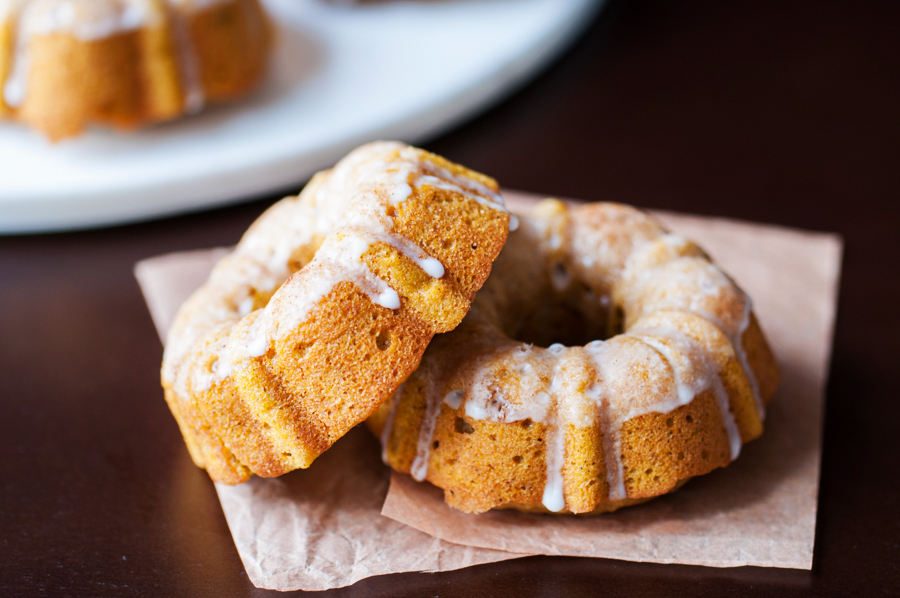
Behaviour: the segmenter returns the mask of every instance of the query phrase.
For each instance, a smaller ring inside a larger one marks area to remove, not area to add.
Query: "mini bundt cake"
[[[205,103],[234,99],[252,89],[261,79],[267,63],[270,33],[267,20],[258,0],[0,0],[0,117],[25,122],[54,140],[77,135],[90,123],[128,129],[198,111]]]
[[[358,148],[329,171],[316,174],[300,195],[277,202],[252,225],[235,249],[216,266],[207,282],[182,307],[167,338],[161,377],[165,395],[196,464],[207,469],[213,480],[238,484],[253,474],[270,478],[308,465],[347,431],[370,416],[414,370],[434,333],[450,331],[461,322],[506,240],[511,221],[495,181],[422,150],[391,142],[378,142]]]
[[[777,385],[777,367],[751,309],[750,299],[695,244],[665,230],[637,208],[608,203],[570,206],[551,199],[540,203],[510,238],[464,322],[453,332],[437,336],[428,349],[419,368],[367,423],[382,438],[384,459],[392,468],[443,488],[448,505],[473,514],[500,507],[533,511],[583,513],[606,512],[672,491],[687,479],[726,465],[737,457],[743,443],[760,436],[766,404]]]

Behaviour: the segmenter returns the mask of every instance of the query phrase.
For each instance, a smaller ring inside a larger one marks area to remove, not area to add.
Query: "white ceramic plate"
[[[97,130],[54,146],[36,134],[16,124],[0,124],[0,232],[11,233],[84,228],[138,220],[234,202],[298,184],[315,171],[332,163],[358,144],[381,137],[419,142],[453,125],[492,102],[528,78],[560,52],[602,6],[605,0],[423,0],[349,5],[321,0],[266,0],[279,28],[273,67],[266,84],[254,96],[236,104],[213,107],[198,115],[128,134]]]

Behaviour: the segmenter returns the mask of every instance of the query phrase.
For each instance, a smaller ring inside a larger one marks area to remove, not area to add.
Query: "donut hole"
[[[511,297],[510,304],[501,318],[501,330],[512,339],[545,348],[557,343],[567,346],[582,346],[596,340],[605,340],[622,332],[624,320],[621,309],[612,302],[609,291],[603,292],[593,288],[576,276],[577,270],[561,259],[548,264],[545,271],[546,277],[543,281],[537,281],[536,288],[527,297],[517,293]]]
[[[621,332],[621,328],[608,326],[608,319],[585,314],[575,306],[564,304],[543,306],[522,318],[519,323],[504,331],[511,339],[545,348],[555,344],[561,344],[567,346],[582,346],[596,340],[604,340]]]
[[[577,243],[569,230],[548,230],[548,219],[542,223],[525,218],[518,230],[510,235],[476,304],[498,326],[503,334],[513,340],[545,348],[555,344],[567,346],[582,346],[597,340],[606,340],[623,332],[625,318],[620,305],[614,298],[614,287],[621,278],[621,264],[617,264],[618,246],[598,244],[585,236]],[[556,213],[560,210],[545,207],[542,213]],[[612,255],[604,255],[608,249]]]

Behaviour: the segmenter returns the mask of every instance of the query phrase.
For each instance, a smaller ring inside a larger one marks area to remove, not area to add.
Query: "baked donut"
[[[271,34],[268,21],[258,0],[0,0],[0,117],[26,123],[55,140],[80,134],[88,124],[103,124],[125,130],[199,111],[205,103],[232,100],[256,87],[267,67]]]
[[[167,402],[177,420],[194,461],[216,481],[239,484],[253,473],[268,478],[308,465],[352,427],[366,419],[417,366],[434,333],[451,331],[463,319],[506,239],[511,218],[503,204],[495,181],[424,151],[393,142],[379,142],[356,149],[331,170],[315,175],[300,195],[277,202],[252,225],[233,252],[218,263],[207,282],[180,309],[167,338],[161,376]]]
[[[522,226],[510,238],[466,319],[457,329],[434,340],[417,369],[394,396],[367,423],[382,439],[385,461],[396,470],[443,488],[448,505],[470,513],[508,507],[531,511],[585,513],[606,512],[672,491],[687,479],[728,464],[739,455],[741,445],[761,435],[765,409],[778,381],[777,367],[751,309],[751,299],[694,244],[665,230],[646,214],[629,206],[609,203],[573,205],[547,199],[521,220]]]

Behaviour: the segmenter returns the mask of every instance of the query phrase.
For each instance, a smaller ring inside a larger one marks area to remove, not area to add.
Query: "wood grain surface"
[[[497,178],[505,187],[593,200],[617,200],[649,208],[743,219],[839,233],[845,238],[845,258],[827,406],[820,502],[813,570],[713,569],[559,557],[532,557],[440,574],[405,574],[368,579],[328,596],[794,596],[897,595],[900,591],[900,456],[896,429],[900,414],[896,339],[900,337],[897,231],[900,220],[900,35],[900,4],[891,2],[613,1],[571,50],[539,78],[488,112],[425,147]],[[263,596],[246,578],[208,476],[192,465],[160,391],[158,374],[162,350],[131,269],[135,261],[165,252],[232,244],[275,196],[236,207],[115,229],[51,235],[0,238],[0,573],[1,596]]]

